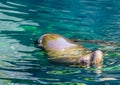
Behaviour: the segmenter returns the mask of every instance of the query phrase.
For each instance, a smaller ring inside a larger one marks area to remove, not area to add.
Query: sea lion
[[[64,64],[71,65],[77,65],[87,67],[93,66],[97,67],[101,67],[101,65],[103,58],[103,54],[101,50],[96,50],[92,52],[92,51],[87,49],[82,45],[72,41],[72,40],[66,38],[58,34],[45,34],[43,35],[37,40],[35,44],[38,46],[42,47],[47,53],[48,57],[48,59],[52,61],[52,62]]]

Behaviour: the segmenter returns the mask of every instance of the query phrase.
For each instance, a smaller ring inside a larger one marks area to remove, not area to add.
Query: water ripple
[[[75,85],[73,84],[81,85],[106,84],[119,84],[120,76],[119,78],[120,70],[120,62],[119,64],[120,56],[120,42],[119,44],[120,38],[120,13],[119,8],[120,10],[119,1],[115,0],[112,1],[108,0],[97,0],[93,1],[87,0],[63,0],[59,1],[55,0],[25,0],[16,1],[14,0],[0,0],[0,36],[1,40],[0,45],[0,84],[2,85],[11,84],[9,85],[15,84],[19,85],[23,84],[27,85],[34,84],[62,84],[66,85],[68,84]],[[82,40],[103,40],[107,42],[111,41],[117,43],[116,45],[94,44],[83,43],[87,48],[92,49],[101,49],[104,53],[104,58],[103,67],[100,71],[103,73],[99,74],[95,74],[96,69],[85,69],[74,67],[69,67],[51,64],[46,58],[45,52],[34,47],[34,41],[41,35],[48,32],[57,33],[69,38],[74,38]]]

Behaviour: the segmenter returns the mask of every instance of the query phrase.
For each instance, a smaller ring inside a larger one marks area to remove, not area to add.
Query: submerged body
[[[87,49],[81,45],[74,42],[64,37],[57,34],[46,34],[42,35],[39,39],[38,38],[37,45],[43,47],[47,53],[48,56],[48,60],[49,58],[52,62],[64,64],[73,65],[88,66],[86,67],[93,66],[97,67],[101,66],[102,61],[102,57],[103,55],[101,51],[99,50],[97,50],[93,52]]]

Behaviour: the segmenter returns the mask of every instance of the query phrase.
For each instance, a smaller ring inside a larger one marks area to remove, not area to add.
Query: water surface
[[[12,0],[0,0],[0,85],[29,85],[54,84],[69,85],[67,84],[74,85],[74,84],[81,85],[93,85],[97,84],[102,85],[120,85],[120,62],[119,64],[120,56],[120,4],[119,6],[120,1],[116,0],[110,1],[112,0],[96,0],[92,1],[88,0],[59,0],[61,1],[55,0],[18,0],[20,1]],[[52,64],[47,60],[45,56],[45,52],[39,49],[34,46],[34,41],[40,36],[45,33],[57,33],[62,35],[68,38],[86,40],[84,39],[93,40],[102,40],[107,42],[111,41],[117,43],[117,45],[103,45],[95,44],[83,43],[87,48],[92,50],[97,49],[101,49],[104,53],[104,61],[102,70],[102,74],[94,74],[90,69],[86,69],[70,67]]]

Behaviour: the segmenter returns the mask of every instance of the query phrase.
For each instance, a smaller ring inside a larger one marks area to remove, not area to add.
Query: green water
[[[45,84],[52,85],[50,84],[59,85],[93,85],[97,84],[102,85],[119,85],[120,83],[120,42],[120,4],[119,6],[120,1],[114,0],[113,1],[109,0],[98,0],[93,1],[87,0],[59,0],[61,1],[55,0],[19,0],[21,1],[13,0],[0,0],[0,85],[41,85]],[[109,46],[107,45],[84,43],[83,44],[85,47],[92,50],[97,49],[101,49],[104,53],[104,61],[101,75],[93,73],[93,69],[86,69],[75,67],[70,67],[58,65],[53,64],[48,61],[45,56],[45,52],[35,47],[34,42],[37,39],[44,33],[57,33],[71,39],[77,39],[86,40],[84,39],[93,40],[102,40],[107,42],[111,41],[117,43]]]

